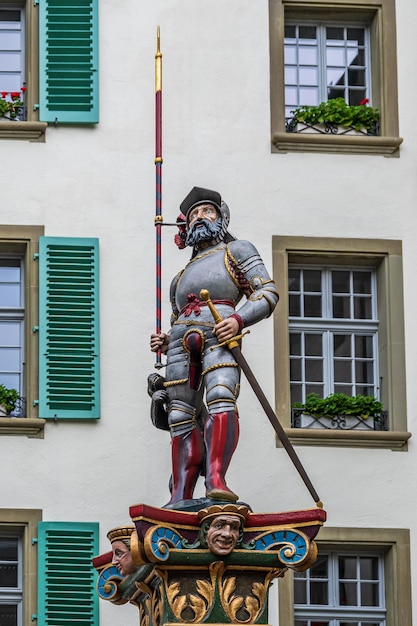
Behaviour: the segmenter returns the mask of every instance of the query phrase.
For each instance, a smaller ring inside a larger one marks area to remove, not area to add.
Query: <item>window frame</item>
[[[13,2],[12,0],[0,0],[0,5],[4,5],[9,8],[14,5],[24,10],[25,35],[24,36],[24,56],[26,83],[27,90],[26,95],[27,121],[12,122],[6,121],[0,121],[0,139],[17,139],[44,142],[47,123],[39,121],[39,115],[37,105],[39,101],[39,23],[38,7],[36,1],[32,2],[27,0]]]
[[[399,136],[396,43],[395,0],[269,0],[270,48],[270,82],[271,134],[272,152],[331,152],[381,155],[389,157],[398,157],[402,140]],[[371,59],[372,67],[371,86],[373,105],[381,110],[381,136],[369,136],[293,133],[285,133],[284,52],[284,30],[285,20],[305,16],[330,21],[338,20],[355,21],[355,19],[368,20],[371,34]]]
[[[30,624],[32,621],[32,616],[37,613],[37,550],[36,541],[38,533],[38,524],[42,519],[42,511],[35,509],[0,509],[0,530],[2,533],[17,534],[21,537],[22,555],[22,624]]]
[[[354,273],[364,270],[371,274],[371,316],[366,318],[354,317],[335,317],[332,312],[333,295],[332,286],[332,273],[342,268],[329,263],[328,265],[289,265],[289,269],[300,270],[300,278],[306,269],[319,270],[321,274],[321,305],[322,315],[309,317],[300,309],[300,315],[289,315],[289,333],[295,335],[315,334],[322,338],[322,350],[321,355],[292,355],[290,349],[290,361],[301,362],[301,377],[299,381],[295,381],[290,377],[290,384],[296,384],[301,390],[302,397],[292,400],[305,402],[308,393],[305,389],[306,385],[322,387],[323,397],[342,391],[334,386],[344,386],[340,381],[335,383],[334,376],[335,363],[342,361],[349,361],[351,372],[350,381],[345,383],[355,392],[346,395],[372,395],[379,399],[378,349],[378,337],[379,325],[376,315],[376,306],[377,296],[375,268],[371,266],[368,268],[346,265],[345,270],[350,272],[351,291],[346,294],[349,298],[349,305],[353,314],[353,301],[354,295],[352,282]],[[363,360],[368,361],[372,358],[372,383],[366,381],[358,382],[354,364],[361,360],[355,356],[355,349],[353,346],[350,356],[345,358],[336,357],[333,350],[333,343],[335,336],[349,335],[351,339],[357,335],[367,336],[371,338],[372,344],[372,356]],[[321,361],[322,373],[322,380],[316,382],[306,381],[305,370],[307,361],[315,360],[315,356]],[[290,299],[292,294],[300,295],[300,306],[307,291],[301,285],[299,290],[292,290],[289,294]],[[366,394],[361,390],[356,391],[357,387],[373,388],[372,393]]]
[[[406,529],[330,527],[324,526],[315,540],[319,549],[337,551],[341,553],[346,551],[348,545],[350,550],[367,552],[371,550],[383,553],[384,565],[384,578],[386,617],[386,626],[412,626],[411,570],[410,551],[410,531]],[[279,615],[279,626],[294,626],[294,577],[292,571],[288,571],[283,578],[278,579]]]
[[[37,328],[38,324],[38,307],[39,273],[36,258],[39,248],[39,237],[44,234],[44,226],[25,226],[4,225],[0,227],[0,245],[5,253],[19,254],[23,259],[25,282],[24,286],[25,320],[24,336],[26,417],[20,418],[0,417],[0,435],[11,435],[20,434],[35,437],[43,437],[43,432],[45,420],[38,418],[38,409],[33,402],[38,398],[39,360],[38,355],[39,349]]]
[[[345,21],[341,22],[333,20],[320,21],[301,18],[286,21],[285,26],[291,26],[297,29],[304,26],[313,26],[316,30],[316,34],[317,46],[308,46],[308,48],[317,50],[317,61],[316,65],[297,62],[289,64],[285,64],[285,68],[290,67],[294,67],[299,71],[299,66],[317,67],[318,82],[317,87],[318,101],[313,104],[317,105],[327,99],[327,93],[329,89],[327,82],[327,74],[329,67],[327,63],[327,53],[328,49],[327,42],[327,28],[343,28],[343,30],[361,28],[364,32],[364,43],[362,46],[364,51],[365,63],[363,68],[365,80],[363,97],[359,98],[361,100],[368,98],[372,106],[372,85],[370,80],[372,75],[370,47],[371,39],[369,24],[362,22]],[[359,88],[349,84],[349,78],[347,77],[346,82],[343,88],[335,88],[339,93],[336,97],[341,97],[348,103],[349,91],[363,91],[362,86]],[[308,103],[300,101],[300,96],[299,91],[302,85],[298,84],[292,84],[297,90],[297,104],[285,104],[287,110],[286,117],[290,116],[290,107],[293,109]],[[297,35],[295,44],[289,45],[289,48],[294,48],[299,53],[299,49],[305,49],[306,45],[301,43]],[[344,53],[348,51],[347,39],[344,39],[340,48]],[[349,66],[345,66],[345,75],[348,74]],[[289,86],[284,80],[285,91]],[[286,46],[285,39],[284,40],[284,52]]]
[[[280,295],[280,314],[274,316],[274,327],[275,343],[281,348],[275,351],[275,402],[277,413],[292,443],[303,445],[327,445],[353,447],[378,447],[405,451],[411,434],[407,429],[403,281],[401,241],[395,240],[358,239],[273,236],[273,265],[275,281]],[[388,413],[388,431],[354,430],[333,430],[290,428],[291,416],[289,361],[288,278],[288,264],[292,262],[328,263],[346,265],[377,265],[377,281],[379,332],[379,372],[382,379],[381,400]]]

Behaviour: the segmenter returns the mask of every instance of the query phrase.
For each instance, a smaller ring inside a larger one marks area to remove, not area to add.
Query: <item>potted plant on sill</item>
[[[12,388],[10,389],[0,383],[0,416],[8,415],[12,412],[15,407],[16,403],[19,398],[19,393],[16,389]]]
[[[312,132],[336,134],[345,134],[353,132],[364,135],[379,135],[379,124],[380,114],[378,108],[367,106],[369,100],[364,98],[359,105],[348,105],[343,98],[335,98],[314,106],[307,105],[298,107],[292,111],[293,117],[288,120],[286,126],[287,132]],[[304,128],[298,128],[301,124]]]
[[[6,121],[20,121],[25,120],[26,115],[25,110],[25,104],[24,100],[25,94],[27,88],[23,86],[20,91],[13,92],[1,91],[0,94],[0,118]]]
[[[307,396],[305,403],[297,402],[292,404],[293,425],[297,427],[313,427],[349,429],[360,428],[386,430],[386,412],[384,412],[382,403],[373,396],[348,396],[342,393],[334,393],[322,399],[317,393],[312,393]],[[308,416],[314,418],[309,424],[301,425],[301,416]],[[368,419],[370,424],[365,424]]]

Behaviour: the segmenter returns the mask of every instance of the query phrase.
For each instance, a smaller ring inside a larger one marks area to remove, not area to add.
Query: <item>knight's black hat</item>
[[[216,191],[194,186],[193,188],[180,205],[180,210],[187,218],[190,211],[197,206],[201,204],[212,204],[220,212],[222,202],[220,194]]]

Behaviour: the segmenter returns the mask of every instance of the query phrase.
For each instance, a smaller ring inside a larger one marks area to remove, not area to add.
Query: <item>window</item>
[[[285,109],[287,118],[292,117],[292,110],[301,105],[316,105],[330,99],[341,97],[350,105],[359,105],[362,101],[371,97],[370,84],[369,31],[367,26],[355,25],[317,24],[285,22],[284,52],[285,64]]]
[[[24,434],[30,436],[42,436],[46,419],[98,419],[100,414],[98,255],[98,240],[93,238],[65,238],[43,237],[43,226],[0,226],[0,384],[17,389],[20,397],[14,408],[5,415],[0,415],[0,434]]]
[[[4,626],[13,626],[22,622],[22,544],[20,535],[4,533],[0,531],[0,623]]]
[[[31,619],[37,609],[36,586],[36,567],[37,549],[31,540],[37,536],[37,525],[41,518],[41,511],[28,509],[24,510],[18,509],[0,510],[0,625],[5,626],[23,626],[31,623]]]
[[[5,100],[11,101],[13,94],[19,93],[24,106],[19,108],[13,122],[3,115],[0,120],[0,138],[14,138],[44,141],[47,122],[58,123],[96,123],[98,119],[98,65],[97,50],[98,0],[68,0],[64,5],[56,0],[33,1],[23,0],[8,1],[0,0],[0,33],[2,44],[0,52],[0,90]]]
[[[81,623],[87,626],[98,626],[99,622],[98,596],[95,587],[95,573],[91,563],[98,550],[98,539],[99,527],[98,523],[74,522],[42,522],[42,511],[27,509],[0,509],[0,626],[26,626],[34,622],[47,626],[64,623]],[[65,593],[61,592],[64,584]]]
[[[270,0],[271,110],[272,144],[275,152],[296,151],[326,151],[377,154],[388,156],[398,156],[401,140],[398,136],[398,120],[395,25],[395,0],[361,0],[333,2],[329,0]],[[339,134],[326,133],[318,134],[286,132],[286,118],[291,117],[291,112],[297,105],[315,105],[341,96],[348,104],[358,104],[368,98],[369,104],[380,109],[380,136]]]
[[[375,269],[323,266],[308,266],[290,266],[288,271],[289,301],[290,363],[291,402],[305,402],[307,394],[315,393],[323,398],[332,393],[343,393],[347,395],[379,396],[378,367],[376,356],[378,352],[378,325]]]
[[[12,255],[0,257],[0,383],[6,387],[16,389],[20,397],[24,398],[24,277],[24,266],[22,257]],[[12,415],[18,415],[25,409],[21,404],[17,404]]]
[[[294,442],[306,445],[316,444],[354,446],[386,447],[405,450],[408,439],[405,394],[405,359],[402,280],[402,247],[399,241],[292,237],[273,237],[274,276],[281,298],[281,311],[288,311],[288,317],[282,314],[274,318],[276,342],[281,347],[276,352],[276,403],[282,423],[288,427],[287,433]],[[349,395],[373,395],[381,401],[387,414],[387,430],[318,429],[301,427],[291,428],[291,403],[304,402],[309,392],[324,397],[336,391]]]
[[[364,529],[323,527],[317,538],[319,553],[315,564],[306,572],[288,573],[279,582],[279,596],[280,626],[411,626],[411,582],[409,543],[409,531],[401,529]]]
[[[383,554],[370,552],[353,553],[332,551],[327,553],[323,551],[310,569],[294,574],[294,626],[314,626],[319,623],[328,626],[385,626],[385,611]]]

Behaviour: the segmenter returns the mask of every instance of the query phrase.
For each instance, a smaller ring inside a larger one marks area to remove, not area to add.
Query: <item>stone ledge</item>
[[[391,431],[335,430],[307,429],[302,429],[286,428],[285,431],[292,444],[297,445],[345,447],[380,448],[390,449],[396,451],[407,451],[407,445],[408,441],[411,436],[411,432]]]
[[[404,140],[400,137],[367,136],[319,134],[313,133],[295,133],[277,132],[272,135],[273,152],[277,153],[296,152],[323,152],[355,154],[366,154],[390,157],[399,157],[399,147]]]
[[[20,418],[0,417],[0,436],[5,435],[22,435],[35,438],[43,438],[44,427],[46,423],[46,420],[38,418]]]
[[[4,139],[7,140],[23,140],[37,142],[45,142],[45,135],[48,124],[45,122],[16,122],[0,121],[0,140]]]

